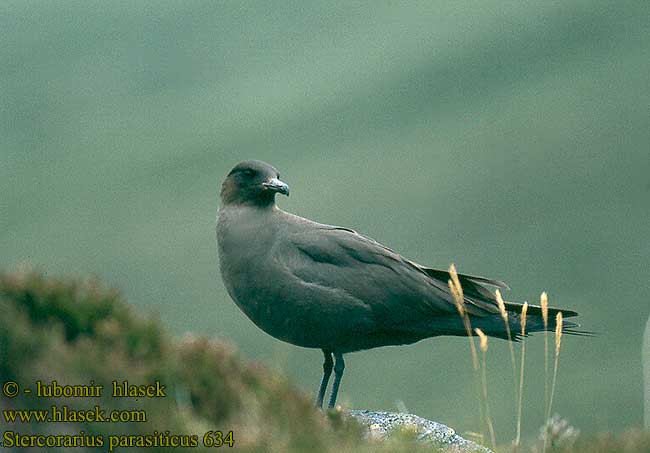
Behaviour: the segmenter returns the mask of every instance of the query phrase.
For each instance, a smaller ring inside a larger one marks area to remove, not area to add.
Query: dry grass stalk
[[[478,371],[479,367],[477,353],[472,334],[471,324],[465,308],[464,295],[455,266],[452,263],[449,271],[451,278],[448,282],[449,287],[455,303],[458,312],[462,319],[467,336],[469,340],[473,369]]]
[[[509,316],[505,306],[505,303],[499,289],[496,289],[495,296],[498,308],[505,325],[509,348],[512,372],[513,379],[512,386],[514,394],[513,404],[514,404],[516,410],[518,406],[518,397],[517,374],[516,361],[509,320]]]
[[[488,338],[481,329],[478,328],[474,329],[480,340],[480,348],[482,352],[481,373],[482,392],[484,403],[487,426],[493,450],[496,450],[496,444],[494,428],[493,426],[488,399],[487,382],[487,368],[486,359],[488,347]]]
[[[549,421],[556,384],[558,366],[559,362],[559,356],[561,344],[563,321],[562,313],[558,312],[556,316],[555,339],[555,354],[553,376],[550,395],[548,408],[544,418]],[[546,450],[547,442],[547,437],[545,434],[544,440],[544,444],[543,449]]]
[[[527,311],[528,309],[528,304],[526,301],[522,307],[520,325],[521,323],[521,332],[522,340],[520,369],[518,398],[517,417],[517,430],[515,444],[518,448],[520,444],[521,438],[521,424],[522,414],[523,392],[524,371],[526,343],[525,339]]]
[[[515,392],[515,406],[517,403],[517,389],[516,385],[517,381],[516,364],[516,360],[515,356],[514,347],[512,340],[508,314],[505,307],[505,303],[503,299],[499,290],[497,289],[495,292],[495,296],[500,313],[505,325],[508,341],[513,377],[513,388]]]
[[[545,417],[548,411],[548,401],[549,397],[548,378],[549,361],[548,354],[548,300],[547,293],[543,292],[540,297],[540,302],[542,314],[543,323],[544,327],[544,412]],[[547,419],[546,417],[545,419],[544,423],[546,423]]]
[[[450,277],[448,284],[458,312],[462,320],[469,343],[474,374],[475,388],[479,403],[479,426],[483,426],[484,422],[484,413],[480,388],[479,365],[477,353],[473,338],[470,320],[465,307],[464,295],[456,269],[452,262],[449,271]]]

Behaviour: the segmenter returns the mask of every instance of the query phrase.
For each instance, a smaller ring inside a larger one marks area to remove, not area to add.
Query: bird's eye
[[[251,177],[255,175],[256,174],[255,170],[250,169],[246,169],[242,171],[242,174],[247,177]]]

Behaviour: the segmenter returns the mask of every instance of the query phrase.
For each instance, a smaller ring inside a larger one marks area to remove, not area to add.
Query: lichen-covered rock
[[[489,449],[461,437],[450,427],[412,414],[362,410],[349,410],[349,415],[368,428],[368,438],[384,439],[397,432],[402,432],[406,430],[413,430],[415,437],[419,442],[430,445],[444,451],[491,453]]]

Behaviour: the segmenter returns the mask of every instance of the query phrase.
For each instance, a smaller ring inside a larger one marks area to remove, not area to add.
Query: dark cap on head
[[[227,204],[237,204],[257,206],[270,206],[274,204],[275,200],[275,194],[280,193],[289,196],[289,186],[280,180],[279,172],[272,166],[264,162],[256,160],[247,160],[239,163],[230,171],[222,185],[221,196],[222,203]]]

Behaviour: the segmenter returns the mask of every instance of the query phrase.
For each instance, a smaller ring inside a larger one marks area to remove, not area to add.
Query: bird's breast
[[[227,291],[240,308],[254,321],[261,316],[260,307],[271,294],[273,278],[270,274],[269,260],[271,259],[275,240],[275,224],[265,219],[260,219],[258,213],[245,210],[224,210],[219,212],[217,220],[217,239],[220,271]]]

